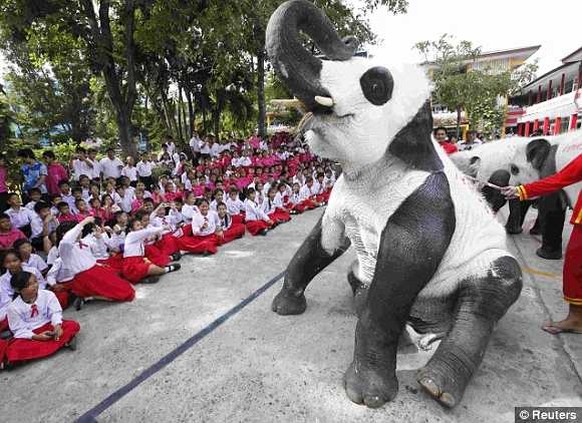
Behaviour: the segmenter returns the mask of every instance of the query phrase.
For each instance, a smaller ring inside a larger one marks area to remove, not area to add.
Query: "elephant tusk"
[[[315,96],[315,102],[322,106],[327,107],[333,107],[334,103],[333,99],[330,97]]]

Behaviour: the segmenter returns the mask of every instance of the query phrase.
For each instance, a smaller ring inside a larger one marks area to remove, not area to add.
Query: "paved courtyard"
[[[417,387],[415,372],[431,354],[410,348],[399,355],[398,374],[401,388],[395,401],[375,411],[351,403],[344,394],[341,377],[351,359],[356,320],[345,270],[353,257],[351,251],[319,275],[307,291],[308,309],[302,316],[282,317],[270,312],[270,303],[282,284],[281,273],[322,211],[314,211],[298,217],[264,237],[247,237],[222,248],[215,257],[183,257],[181,271],[164,277],[159,284],[138,286],[136,301],[125,304],[87,303],[82,311],[67,310],[64,317],[78,320],[81,325],[77,351],[63,350],[53,357],[0,373],[0,422],[63,422],[76,420],[106,422],[380,422],[514,422],[514,406],[582,406],[582,337],[574,335],[551,336],[538,328],[545,319],[562,317],[566,308],[561,299],[561,261],[543,261],[533,254],[540,240],[526,233],[536,216],[528,215],[524,234],[509,238],[508,245],[523,266],[525,284],[521,297],[496,328],[482,365],[471,383],[460,406],[451,411],[442,408]]]

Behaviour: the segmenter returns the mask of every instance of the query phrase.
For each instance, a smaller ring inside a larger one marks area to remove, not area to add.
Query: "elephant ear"
[[[537,170],[541,170],[550,152],[551,148],[550,142],[545,139],[541,138],[529,142],[526,148],[526,158],[528,162],[532,163],[532,167]]]

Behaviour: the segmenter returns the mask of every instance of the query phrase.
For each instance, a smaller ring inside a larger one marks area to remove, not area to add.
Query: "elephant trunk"
[[[326,103],[325,98],[329,98],[329,93],[321,86],[321,78],[322,60],[312,54],[303,47],[299,34],[300,30],[313,39],[318,48],[324,53],[327,59],[334,60],[347,60],[352,57],[357,48],[357,43],[354,37],[348,37],[340,39],[331,22],[323,12],[307,0],[291,0],[280,5],[270,18],[266,32],[266,48],[271,61],[277,74],[293,93],[305,106],[308,111],[324,110],[332,105]],[[314,98],[319,97],[319,102]]]

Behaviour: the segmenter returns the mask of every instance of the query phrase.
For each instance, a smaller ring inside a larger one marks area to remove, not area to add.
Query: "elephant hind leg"
[[[420,370],[417,379],[422,387],[439,402],[445,406],[452,407],[459,403],[473,374],[481,362],[495,324],[518,298],[522,287],[521,269],[514,258],[506,256],[495,260],[486,276],[467,279],[461,283],[452,327],[426,366]]]

